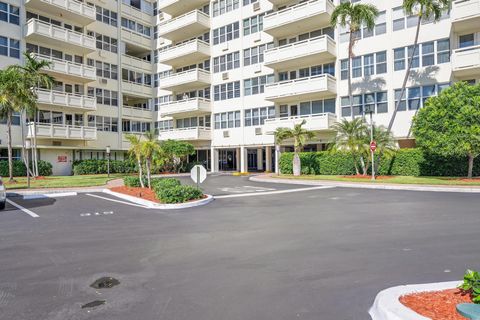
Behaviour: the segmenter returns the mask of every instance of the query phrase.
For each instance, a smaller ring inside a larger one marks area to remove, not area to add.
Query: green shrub
[[[424,153],[419,149],[398,149],[394,156],[388,157],[383,157],[380,161],[380,165],[378,169],[378,174],[383,175],[413,176],[417,176],[424,175],[422,171],[425,166],[425,160]]]
[[[467,270],[464,275],[463,283],[459,286],[459,289],[463,290],[466,294],[471,294],[472,298],[472,301],[477,304],[480,304],[480,273],[476,271],[471,270]]]
[[[108,160],[81,160],[73,162],[73,171],[74,175],[97,174],[106,174],[108,171]],[[110,160],[110,173],[134,173],[138,172],[137,167],[135,161],[129,160]]]
[[[26,176],[26,167],[22,160],[13,160],[13,176],[18,177],[22,176]],[[48,176],[52,175],[52,167],[51,163],[39,159],[38,163],[39,175],[42,176]],[[9,175],[8,160],[0,160],[0,176],[4,177],[8,177]]]
[[[127,176],[123,178],[124,184],[125,186],[130,187],[141,187],[140,180],[141,179],[137,176]],[[146,179],[144,177],[143,181],[145,186],[147,185]]]
[[[352,157],[346,153],[334,152],[336,153],[328,152],[300,152],[301,168],[302,174],[329,175],[350,175],[355,173],[355,171]],[[293,153],[282,153],[279,162],[280,170],[282,174],[293,174],[293,166],[292,162],[293,158]]]
[[[201,190],[200,190],[195,187],[187,185],[178,185],[168,188],[158,188],[156,191],[157,198],[164,203],[183,203],[191,200],[203,198],[203,194]]]
[[[175,178],[154,178],[156,179],[152,179],[151,183],[152,185],[152,189],[156,192],[161,189],[170,188],[172,188],[181,185],[181,181]]]

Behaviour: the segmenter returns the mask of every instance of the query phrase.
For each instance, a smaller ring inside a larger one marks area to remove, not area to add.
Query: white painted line
[[[24,195],[23,198],[25,200],[29,200],[47,198],[56,198],[61,197],[76,196],[77,194],[77,192],[63,192],[65,193],[61,193],[41,194],[36,194]]]
[[[128,205],[133,206],[144,208],[149,208],[145,206],[132,203],[118,200],[109,198],[96,195],[87,193],[86,195],[89,196],[98,198],[103,199],[109,201],[120,203]]]
[[[242,186],[245,188],[252,188],[256,190],[257,191],[272,191],[277,190],[273,188],[269,188],[257,186]]]
[[[30,210],[14,202],[9,199],[6,199],[6,201],[15,207],[26,213],[32,217],[35,218],[39,217],[39,216]]]
[[[320,186],[318,187],[312,187],[296,189],[280,190],[275,191],[259,192],[252,193],[236,194],[227,195],[215,196],[216,199],[231,198],[240,197],[259,196],[277,194],[289,193],[306,191],[322,189],[326,189],[335,188],[332,186]]]

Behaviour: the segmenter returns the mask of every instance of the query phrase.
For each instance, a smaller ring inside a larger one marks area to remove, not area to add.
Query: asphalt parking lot
[[[466,268],[480,269],[478,241],[480,221],[480,199],[474,194],[417,192],[333,188],[317,189],[299,186],[253,183],[245,177],[209,176],[203,189],[221,197],[206,206],[182,210],[166,211],[149,210],[101,193],[83,194],[77,196],[27,200],[10,198],[18,205],[39,217],[35,217],[9,204],[0,214],[0,310],[2,319],[70,319],[186,319],[190,320],[301,319],[369,319],[367,312],[377,292],[393,285],[459,280]],[[111,289],[96,289],[89,287],[95,280],[110,275],[121,282]],[[81,309],[83,305],[97,300],[106,302],[102,306]]]

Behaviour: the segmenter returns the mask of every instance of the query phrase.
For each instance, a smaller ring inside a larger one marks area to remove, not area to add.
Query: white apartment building
[[[104,158],[106,146],[111,146],[113,159],[122,159],[128,147],[124,133],[140,133],[156,128],[160,140],[174,139],[192,142],[197,151],[190,161],[201,161],[212,171],[250,171],[275,169],[274,130],[279,127],[289,127],[306,119],[306,128],[317,132],[317,137],[305,148],[312,151],[324,149],[333,136],[332,126],[340,117],[363,116],[365,108],[376,110],[372,118],[376,124],[387,126],[399,95],[417,22],[415,17],[406,16],[401,8],[402,0],[384,1],[370,0],[380,11],[374,31],[363,29],[358,34],[351,69],[354,95],[352,111],[348,102],[347,72],[348,68],[348,34],[343,30],[330,28],[329,21],[337,1],[323,0],[292,1],[288,0],[160,0],[153,2],[142,0],[93,1],[59,0],[0,0],[0,67],[22,62],[21,52],[27,50],[53,62],[49,72],[58,80],[53,90],[39,90],[39,113],[36,130],[41,159],[52,162],[55,174],[70,174],[73,160]],[[411,119],[429,96],[435,95],[453,82],[461,80],[473,82],[480,80],[480,0],[454,0],[451,8],[438,23],[422,22],[419,47],[413,62],[413,70],[393,130],[401,148],[414,145],[410,130]],[[22,128],[18,124],[14,128],[14,145],[19,156]],[[4,125],[0,125],[1,146],[5,147],[6,137]],[[30,138],[33,129],[31,125],[23,129]],[[287,142],[280,150],[291,150]]]

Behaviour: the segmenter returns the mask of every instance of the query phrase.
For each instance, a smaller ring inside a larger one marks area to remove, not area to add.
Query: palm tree
[[[353,158],[356,174],[359,175],[358,161],[365,149],[365,141],[369,139],[368,126],[363,118],[356,118],[350,121],[343,119],[332,126],[332,127],[336,134],[332,148],[338,150],[344,150],[349,152]],[[362,166],[364,172],[366,171],[364,163]],[[369,141],[367,143],[369,146]]]
[[[147,174],[147,178],[148,188],[152,189],[151,188],[151,168],[153,160],[158,156],[156,155],[161,153],[161,148],[159,142],[156,138],[155,131],[148,131],[150,132],[145,132],[144,137],[145,135],[146,140],[141,143],[141,153],[145,161]]]
[[[353,98],[351,78],[351,63],[354,56],[353,49],[356,41],[355,34],[364,26],[371,32],[375,26],[375,21],[378,16],[379,12],[377,8],[374,5],[357,3],[353,4],[349,2],[344,2],[337,6],[334,10],[332,14],[330,23],[334,28],[339,26],[343,28],[348,28],[349,32],[349,41],[348,52],[349,56],[348,63],[348,86],[350,106],[352,119],[354,118],[353,107]]]
[[[27,82],[31,88],[35,99],[35,103],[29,105],[25,105],[25,112],[29,118],[33,116],[33,138],[32,151],[33,169],[36,177],[38,174],[38,164],[37,153],[36,126],[37,108],[36,104],[37,98],[37,94],[34,88],[40,87],[50,89],[53,85],[55,79],[51,76],[41,72],[50,67],[51,63],[50,61],[37,59],[35,56],[29,53],[24,53],[25,63],[23,67],[21,67],[25,75]]]
[[[288,139],[294,139],[294,149],[293,168],[293,172],[294,176],[300,176],[301,172],[301,162],[299,154],[303,149],[303,147],[307,141],[313,139],[316,135],[311,131],[307,130],[303,128],[307,120],[303,120],[300,124],[295,124],[293,129],[287,128],[277,128],[274,134],[275,136],[275,143],[280,144],[284,141]]]
[[[376,152],[379,156],[377,161],[375,163],[375,172],[378,172],[379,161],[382,156],[392,156],[397,148],[393,134],[384,126],[377,126],[373,125],[373,139],[376,143],[377,147]],[[363,155],[366,160],[367,158],[367,163],[365,166],[363,174],[366,175],[367,173],[367,168],[369,168],[371,164],[370,149],[370,136],[367,131],[363,142]]]
[[[144,188],[143,178],[142,161],[143,158],[142,153],[142,142],[141,137],[136,135],[131,134],[127,134],[126,137],[130,144],[130,148],[128,151],[129,155],[137,161],[138,171],[139,178],[141,187]]]
[[[395,120],[398,109],[402,100],[401,98],[405,93],[407,83],[411,70],[413,62],[413,58],[415,55],[418,45],[419,34],[422,20],[429,20],[433,18],[433,22],[438,22],[441,18],[443,13],[451,8],[451,0],[403,0],[403,7],[407,15],[417,15],[418,19],[417,24],[413,47],[410,54],[407,68],[399,97],[388,126],[388,131],[391,131]]]

